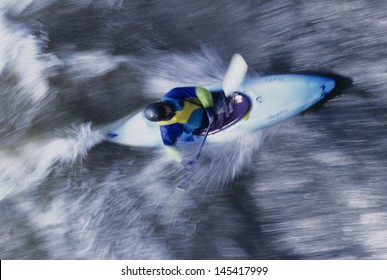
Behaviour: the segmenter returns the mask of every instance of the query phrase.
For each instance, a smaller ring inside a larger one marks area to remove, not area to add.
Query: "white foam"
[[[27,190],[40,183],[51,171],[56,164],[72,164],[79,158],[84,158],[91,147],[104,139],[102,134],[98,131],[93,131],[90,124],[86,124],[73,128],[69,131],[73,136],[61,137],[56,137],[49,139],[39,139],[31,140],[22,147],[20,147],[16,150],[6,150],[0,151],[0,200],[8,195],[17,193]]]
[[[2,0],[0,3],[0,9],[4,10],[14,15],[19,15],[23,13],[23,12],[27,10],[27,8],[31,7],[32,3],[37,1],[31,0],[20,0],[16,1],[10,0]],[[49,1],[41,1],[41,3],[47,2]]]
[[[19,16],[33,13],[52,5],[56,2],[62,2],[59,0],[6,0],[0,0],[0,10],[5,11],[13,16]],[[66,3],[66,8],[70,8],[74,10],[90,5],[94,5],[99,8],[118,8],[122,7],[123,0],[97,0],[99,1],[91,0],[69,0],[67,4]]]
[[[100,76],[105,74],[117,68],[120,63],[127,62],[127,58],[123,56],[114,56],[105,51],[100,50],[98,51],[87,51],[83,52],[73,53],[66,58],[66,64],[69,68],[69,71],[74,74],[73,77],[75,79],[86,79]]]
[[[344,153],[339,151],[323,151],[325,152],[316,153],[312,154],[311,157],[318,162],[325,165],[334,166],[346,166],[351,164],[355,161],[352,159]]]
[[[18,86],[22,88],[23,97],[31,100],[35,102],[41,101],[49,92],[49,85],[47,80],[53,67],[59,64],[59,60],[55,56],[43,53],[41,49],[47,38],[38,38],[28,33],[28,30],[19,24],[13,24],[6,20],[3,14],[0,13],[0,36],[2,40],[0,47],[0,74],[3,74],[6,70],[18,80]]]
[[[387,221],[387,214],[383,212],[372,212],[366,213],[361,215],[359,224],[363,226],[359,230],[364,232],[359,237],[363,241],[365,246],[373,251],[373,258],[384,259],[387,257],[387,231],[385,228]]]
[[[150,68],[148,64],[144,66],[144,71],[149,77],[147,78],[148,82],[146,86],[148,92],[156,97],[160,97],[160,95],[165,93],[174,87],[183,86],[199,86],[197,85],[207,86],[212,84],[221,82],[224,76],[225,71],[227,67],[227,62],[222,59],[215,51],[208,48],[203,47],[201,52],[188,54],[176,53],[158,53],[152,60],[153,62]]]

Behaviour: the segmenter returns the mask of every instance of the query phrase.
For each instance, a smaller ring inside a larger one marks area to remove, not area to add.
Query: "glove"
[[[215,112],[213,107],[209,107],[205,109],[206,114],[208,119],[209,125],[213,124],[215,120]]]

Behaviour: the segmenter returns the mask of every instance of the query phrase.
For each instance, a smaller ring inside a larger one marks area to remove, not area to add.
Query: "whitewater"
[[[0,259],[387,259],[386,153],[387,49],[387,3],[380,1],[292,1],[284,0],[262,1],[122,1],[0,0]],[[249,64],[249,74],[266,74],[312,72],[328,72],[352,79],[352,84],[324,104],[279,125],[242,137],[221,145],[205,145],[198,167],[188,175],[161,150],[124,147],[104,141],[104,127],[156,100],[173,87],[212,84],[221,82],[233,53],[241,53]],[[186,191],[178,188],[184,179]]]

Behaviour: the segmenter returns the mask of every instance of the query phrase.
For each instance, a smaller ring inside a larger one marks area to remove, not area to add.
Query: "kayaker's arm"
[[[176,143],[178,138],[183,132],[183,128],[181,124],[174,124],[170,125],[160,126],[160,130],[165,150],[166,150],[171,157],[175,160],[180,163],[182,160],[182,156],[181,154],[176,147]]]
[[[202,104],[206,112],[207,117],[210,125],[214,122],[215,118],[215,114],[213,100],[211,92],[206,89],[203,87],[196,87],[195,90],[196,94],[198,98]]]

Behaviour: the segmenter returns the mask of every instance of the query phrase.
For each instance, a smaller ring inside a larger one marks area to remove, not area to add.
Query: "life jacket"
[[[173,104],[175,111],[174,116],[169,120],[157,122],[160,126],[171,125],[176,123],[183,124],[185,128],[186,132],[192,132],[198,129],[202,126],[203,116],[203,108],[200,104],[200,101],[197,99],[191,98],[188,100],[178,100],[170,98],[165,98],[162,100]]]

